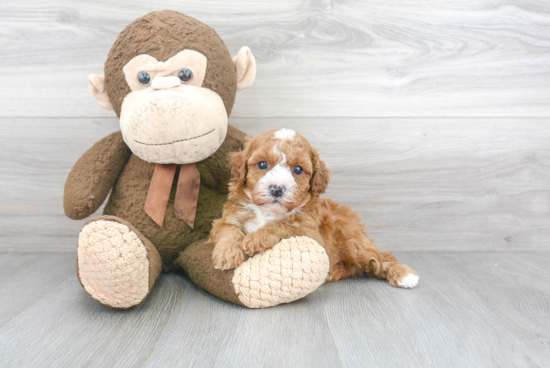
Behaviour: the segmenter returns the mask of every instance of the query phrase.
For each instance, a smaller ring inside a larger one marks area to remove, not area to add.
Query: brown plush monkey
[[[72,219],[82,219],[95,212],[112,191],[103,215],[90,219],[81,230],[78,242],[77,275],[84,289],[96,300],[107,306],[124,309],[138,305],[146,298],[161,271],[183,270],[206,291],[226,300],[249,307],[268,307],[302,298],[323,283],[328,271],[328,258],[323,248],[311,239],[303,237],[283,240],[269,251],[254,256],[234,270],[222,271],[214,269],[212,261],[212,246],[207,239],[213,221],[221,216],[228,191],[229,178],[228,154],[243,148],[246,134],[227,124],[237,90],[249,87],[255,78],[255,60],[249,49],[244,46],[232,60],[224,43],[213,29],[194,19],[174,11],[158,11],[140,17],[124,29],[111,49],[105,64],[105,76],[93,75],[89,77],[90,90],[102,107],[115,111],[120,120],[121,130],[104,138],[87,151],[74,166],[65,184],[64,203],[65,214]]]

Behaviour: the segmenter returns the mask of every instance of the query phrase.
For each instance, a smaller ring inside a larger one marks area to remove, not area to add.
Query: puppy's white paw
[[[402,288],[413,288],[417,285],[419,280],[419,276],[412,273],[410,273],[402,279],[398,281],[398,286]]]

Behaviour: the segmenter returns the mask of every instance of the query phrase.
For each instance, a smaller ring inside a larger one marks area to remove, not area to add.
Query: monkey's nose
[[[174,88],[182,84],[179,78],[175,76],[169,76],[167,77],[155,77],[151,85],[152,88],[157,90]]]
[[[281,186],[271,185],[269,188],[270,192],[273,197],[278,198],[282,196],[284,192],[285,188],[286,187]]]

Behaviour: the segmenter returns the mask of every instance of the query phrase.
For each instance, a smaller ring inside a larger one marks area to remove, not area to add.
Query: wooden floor
[[[546,253],[432,252],[398,252],[397,257],[417,270],[421,276],[419,287],[409,290],[392,288],[385,282],[371,278],[350,279],[324,286],[301,301],[264,310],[251,310],[224,302],[200,290],[184,275],[164,274],[145,303],[132,310],[118,311],[104,307],[90,298],[82,289],[75,276],[73,253],[30,253],[2,252],[0,260],[0,367],[180,367],[184,366],[289,367],[548,367],[550,363],[550,259]]]

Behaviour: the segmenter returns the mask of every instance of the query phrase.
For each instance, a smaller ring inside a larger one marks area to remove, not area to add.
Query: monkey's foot
[[[232,281],[233,286],[239,300],[242,304],[250,308],[264,308],[294,301],[302,298],[314,291],[325,282],[329,269],[329,260],[325,249],[314,240],[308,237],[301,236],[281,240],[272,248],[262,253],[257,254],[247,260],[234,270]]]
[[[79,236],[77,257],[77,275],[86,292],[96,300],[107,306],[120,309],[125,309],[138,305],[146,298],[159,274],[161,269],[161,261],[158,252],[154,246],[130,224],[118,218],[111,216],[103,216],[90,220],[82,229]]]

